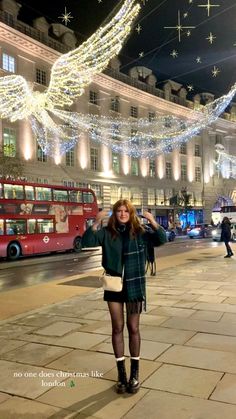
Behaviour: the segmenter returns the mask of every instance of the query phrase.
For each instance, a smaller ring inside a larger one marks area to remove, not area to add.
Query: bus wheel
[[[11,243],[10,243],[7,250],[7,255],[10,260],[16,260],[20,257],[21,253],[21,249],[19,244],[15,242]]]
[[[81,239],[80,237],[76,237],[74,241],[74,251],[77,253],[81,252],[82,248]]]

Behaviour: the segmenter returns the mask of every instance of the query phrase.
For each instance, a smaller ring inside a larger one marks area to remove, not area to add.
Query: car
[[[175,240],[176,234],[174,230],[172,229],[170,230],[166,230],[166,237],[167,241],[168,241],[170,242]]]
[[[221,228],[220,226],[218,227],[213,229],[212,232],[212,237],[213,241],[221,241]],[[236,223],[231,223],[231,241],[236,242]]]
[[[205,224],[197,224],[191,228],[187,233],[188,237],[192,239],[193,238],[203,238],[212,237],[212,232],[213,228],[211,225]]]

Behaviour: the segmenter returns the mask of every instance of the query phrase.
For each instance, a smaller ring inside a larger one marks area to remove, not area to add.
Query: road
[[[79,254],[73,253],[62,253],[55,255],[42,256],[27,258],[14,262],[0,262],[0,292],[3,292],[34,285],[46,283],[86,272],[92,269],[100,267],[101,259],[101,249],[87,250]],[[188,238],[184,240],[177,240],[159,248],[156,250],[158,261],[160,266],[163,259],[169,256],[173,256],[170,260],[169,265],[173,264],[173,257],[176,257],[176,261],[183,258],[183,253],[185,258],[187,258],[188,253],[193,251],[196,253],[190,257],[198,257],[201,252],[210,251],[214,248],[223,245],[212,241],[211,239],[188,240]]]

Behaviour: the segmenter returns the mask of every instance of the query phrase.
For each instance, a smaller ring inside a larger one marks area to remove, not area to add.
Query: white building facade
[[[63,156],[53,158],[45,155],[33,135],[28,120],[23,120],[12,123],[8,120],[0,120],[0,148],[3,154],[14,157],[18,156],[24,163],[24,176],[30,181],[53,184],[62,184],[70,186],[89,186],[95,190],[100,207],[108,208],[119,198],[130,198],[138,210],[150,209],[162,224],[168,224],[168,220],[177,221],[183,212],[189,212],[189,222],[210,222],[212,209],[219,197],[229,197],[236,203],[236,185],[234,180],[224,178],[218,173],[214,163],[216,156],[215,145],[220,143],[234,155],[236,140],[236,107],[232,105],[230,113],[226,113],[211,126],[171,153],[158,156],[152,159],[138,159],[114,153],[106,146],[93,142],[87,134],[81,134],[78,144]],[[156,88],[156,79],[150,70],[140,67],[131,68],[129,77],[121,73],[119,59],[114,59],[104,73],[96,76],[85,92],[74,105],[73,109],[82,113],[138,118],[143,117],[151,119],[157,115],[173,115],[185,120],[194,107],[199,105],[200,100],[214,100],[211,94],[196,95],[193,102],[186,99],[187,92],[180,84],[170,81],[161,90]],[[20,5],[13,0],[1,0],[0,5],[0,77],[15,73],[23,76],[34,86],[34,90],[43,91],[49,82],[51,66],[60,55],[75,47],[76,39],[73,31],[60,24],[49,25],[44,17],[33,21],[33,28],[17,20]],[[171,199],[177,195],[182,196],[189,194],[188,208],[182,209]]]

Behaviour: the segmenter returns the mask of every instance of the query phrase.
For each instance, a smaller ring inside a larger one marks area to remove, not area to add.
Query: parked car
[[[172,240],[173,242],[176,236],[176,234],[174,230],[172,229],[170,230],[166,230],[166,235],[167,241],[171,242]]]
[[[212,237],[212,232],[213,228],[211,225],[205,224],[198,224],[194,226],[187,232],[188,237],[192,239],[193,238],[203,238]]]
[[[212,230],[212,237],[213,241],[221,241],[221,227],[217,227]],[[231,226],[231,241],[232,241],[236,242],[236,223],[232,223]]]

